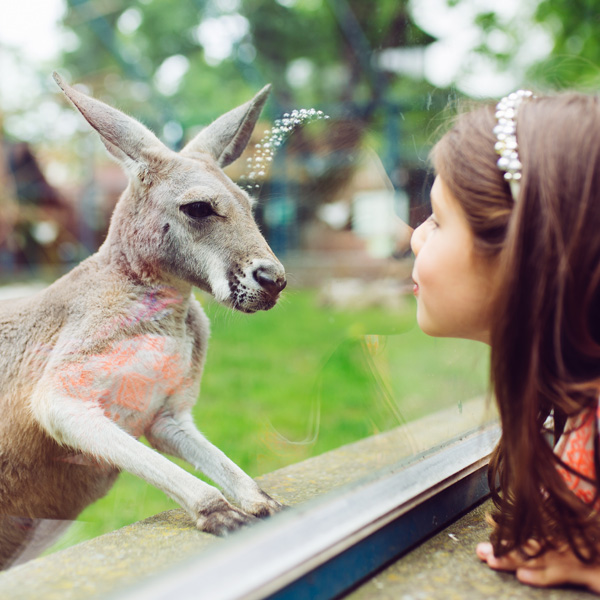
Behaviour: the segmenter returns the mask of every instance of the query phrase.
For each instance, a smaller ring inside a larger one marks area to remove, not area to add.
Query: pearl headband
[[[505,97],[497,104],[495,116],[498,124],[492,129],[497,139],[495,150],[500,156],[497,162],[498,168],[504,172],[504,179],[508,181],[513,199],[516,203],[519,194],[522,166],[517,152],[516,119],[517,110],[523,100],[527,98],[535,98],[532,92],[527,90],[519,90]]]

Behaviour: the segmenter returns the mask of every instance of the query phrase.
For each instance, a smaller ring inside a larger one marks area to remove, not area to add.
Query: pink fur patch
[[[138,438],[152,421],[157,410],[163,405],[166,398],[189,387],[194,381],[185,374],[183,357],[168,348],[168,337],[153,335],[139,335],[115,343],[105,352],[87,358],[84,362],[65,363],[54,377],[54,382],[61,394],[100,406],[106,415]]]

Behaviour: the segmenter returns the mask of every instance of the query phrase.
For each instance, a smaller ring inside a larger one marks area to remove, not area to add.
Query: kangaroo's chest
[[[159,410],[168,402],[176,403],[179,399],[187,396],[195,382],[191,376],[192,341],[165,336],[145,334],[117,341],[108,346],[103,352],[88,357],[84,360],[65,364],[56,374],[56,381],[62,392],[72,397],[76,397],[103,411],[105,415],[117,423],[131,434],[139,438],[149,426]]]

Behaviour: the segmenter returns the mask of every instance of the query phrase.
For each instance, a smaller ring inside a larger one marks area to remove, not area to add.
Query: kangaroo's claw
[[[224,536],[243,527],[250,525],[258,520],[256,517],[241,510],[233,506],[224,499],[215,506],[197,511],[198,517],[196,521],[196,526],[199,530],[219,536]]]

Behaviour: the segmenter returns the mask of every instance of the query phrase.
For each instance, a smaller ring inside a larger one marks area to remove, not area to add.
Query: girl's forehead
[[[440,176],[438,175],[435,179],[430,194],[430,200],[433,210],[438,211],[446,209],[450,199],[448,190]]]
[[[461,227],[467,228],[470,234],[473,234],[471,227],[468,222],[468,218],[461,204],[446,185],[443,179],[438,175],[435,180],[430,193],[430,199],[432,210],[438,218],[442,218],[446,221],[455,221],[459,223]]]

